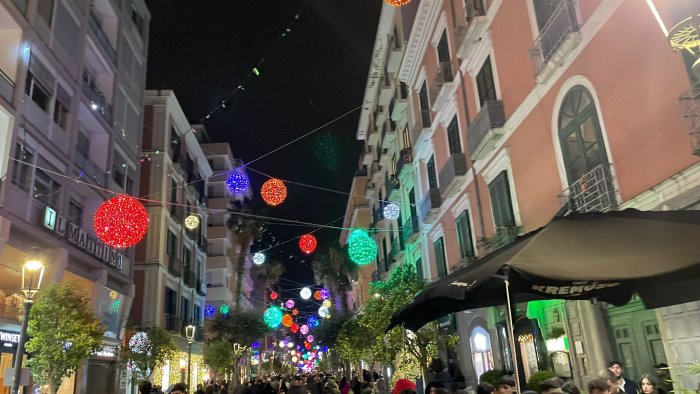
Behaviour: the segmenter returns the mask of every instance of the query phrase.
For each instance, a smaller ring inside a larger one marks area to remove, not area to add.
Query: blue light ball
[[[248,187],[248,180],[247,176],[243,173],[238,171],[232,171],[229,175],[226,181],[227,189],[232,193],[238,194],[246,191]]]

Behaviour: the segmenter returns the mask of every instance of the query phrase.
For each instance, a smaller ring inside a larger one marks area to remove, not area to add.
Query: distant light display
[[[292,326],[293,322],[293,320],[292,316],[288,314],[284,314],[283,318],[282,319],[282,324],[283,326],[288,328]]]
[[[306,339],[307,342],[312,343],[313,343],[314,339],[313,335],[308,335]]]
[[[290,299],[285,302],[285,307],[289,309],[290,309],[294,308],[295,304],[296,303],[292,300]]]
[[[139,353],[143,353],[147,351],[150,343],[147,333],[142,331],[140,332],[136,332],[129,340],[129,346],[132,351]]]
[[[197,229],[200,225],[201,221],[200,217],[197,215],[189,215],[185,218],[184,223],[185,227],[189,230],[193,230]]]
[[[264,264],[265,260],[266,262],[266,257],[264,253],[260,252],[257,252],[253,254],[253,261],[255,265],[259,265]]]
[[[304,335],[308,334],[309,330],[309,327],[307,325],[303,325],[299,327],[299,332]]]
[[[283,315],[282,311],[277,307],[271,305],[264,313],[263,318],[266,325],[271,328],[277,328],[282,323]]]
[[[274,291],[271,291],[269,296],[271,300],[276,300],[278,297],[278,293]]]
[[[331,301],[329,300],[324,300],[322,304],[322,306],[326,307],[330,307],[331,305]]]
[[[319,316],[323,318],[324,318],[329,315],[330,312],[328,307],[326,306],[321,306],[318,311]]]
[[[392,202],[386,204],[383,210],[383,214],[386,219],[393,220],[398,218],[400,214],[400,210],[397,204]]]
[[[224,304],[222,304],[219,308],[219,312],[223,314],[223,315],[227,315],[229,313],[230,309],[228,305]]]
[[[319,302],[322,298],[320,290],[318,290],[314,292],[314,296],[313,294],[315,300],[319,300]]]
[[[300,328],[298,324],[294,323],[290,328],[290,330],[292,333],[296,333],[298,332]]]
[[[324,300],[326,300],[330,298],[330,292],[328,289],[324,288],[320,290],[321,298]]]
[[[310,289],[307,287],[303,287],[300,292],[300,297],[301,295],[302,299],[307,300],[311,297],[312,293]]]
[[[292,310],[292,314],[293,316],[297,316],[299,312],[298,309],[297,310],[296,308]]]
[[[210,318],[216,313],[216,310],[214,306],[209,304],[210,305],[207,305],[204,311],[205,317]]]
[[[320,324],[319,323],[318,319],[314,316],[310,316],[307,320],[307,325],[310,327],[316,327]]]
[[[306,254],[310,254],[314,252],[317,246],[317,240],[313,235],[309,234],[304,234],[299,240],[299,244],[300,250]]]
[[[242,193],[246,191],[248,187],[248,179],[246,175],[242,172],[233,170],[229,175],[226,181],[226,185],[228,189],[231,193],[238,194]]]
[[[281,180],[273,178],[264,183],[261,189],[261,196],[266,203],[271,206],[277,206],[281,204],[286,198],[287,194],[287,188]]]
[[[410,0],[385,0],[387,4],[392,5],[390,6],[400,7],[406,5],[412,1]]]

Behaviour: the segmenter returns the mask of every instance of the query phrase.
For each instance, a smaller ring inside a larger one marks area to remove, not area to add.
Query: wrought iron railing
[[[7,74],[5,74],[0,68],[0,97],[4,98],[8,103],[12,103],[12,98],[15,84],[12,81]]]
[[[442,201],[439,189],[429,189],[428,192],[421,202],[420,207],[420,213],[421,219],[425,224],[432,210],[440,208]]]
[[[412,237],[419,233],[419,225],[417,216],[411,216],[402,224],[402,236],[404,243],[409,243]]]
[[[431,102],[435,103],[436,99],[444,84],[453,81],[453,76],[452,65],[450,61],[443,61],[438,64],[438,69],[434,79],[430,90],[431,96]]]
[[[683,119],[688,133],[693,154],[700,157],[700,82],[695,84],[686,92],[679,97],[679,102],[681,109]]]
[[[540,31],[540,35],[536,38],[529,52],[533,65],[535,75],[539,75],[542,70],[546,65],[554,56],[559,48],[565,41],[571,33],[577,32],[579,28],[576,14],[575,3],[573,0],[561,0],[547,22]]]
[[[561,194],[567,198],[569,209],[576,212],[601,212],[613,209],[617,206],[617,201],[610,166],[606,165],[598,165],[575,181]]]
[[[480,252],[481,256],[485,256],[509,244],[515,240],[519,234],[520,228],[516,226],[505,226],[503,227],[497,227],[494,235],[489,238],[482,238],[477,242],[477,246]]]
[[[98,16],[91,10],[90,12],[90,16],[88,19],[88,23],[101,45],[105,50],[107,52],[108,56],[112,62],[116,63],[117,56],[116,51],[109,40],[106,34],[102,29],[102,23]]]
[[[84,175],[96,183],[97,185],[102,186],[106,185],[107,175],[92,159],[90,159],[88,154],[81,149],[80,147],[76,146],[76,151],[74,157],[74,164],[81,170]]]
[[[451,184],[457,176],[462,176],[466,174],[467,170],[467,164],[465,155],[462,153],[458,153],[450,155],[450,156],[444,166],[440,171],[439,178],[440,192],[443,194],[449,189]]]
[[[413,163],[412,148],[408,147],[410,148],[405,148],[401,150],[399,159],[397,163],[397,167],[396,174],[400,175],[402,170],[405,165]]]
[[[91,102],[92,110],[99,113],[110,126],[112,125],[112,106],[107,101],[104,95],[94,83],[94,77],[84,69],[83,76],[82,91]]]
[[[496,128],[502,127],[505,123],[505,114],[502,101],[498,100],[499,101],[486,101],[483,105],[480,111],[468,129],[467,141],[470,156],[473,157],[475,153],[490,130]]]

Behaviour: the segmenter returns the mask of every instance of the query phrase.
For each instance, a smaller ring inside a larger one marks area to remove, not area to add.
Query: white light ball
[[[304,287],[300,292],[300,296],[305,300],[307,300],[311,297],[312,293],[310,289],[308,287]]]
[[[260,252],[256,252],[253,256],[253,261],[255,265],[260,265],[264,263],[266,259],[266,257],[264,253]]]
[[[392,202],[391,202],[387,204],[386,204],[383,210],[383,214],[386,219],[393,220],[398,218],[400,214],[400,210],[397,204]]]

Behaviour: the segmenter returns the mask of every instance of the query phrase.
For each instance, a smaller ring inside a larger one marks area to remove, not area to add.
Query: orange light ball
[[[281,180],[273,178],[264,183],[261,189],[261,196],[266,203],[271,206],[275,206],[279,205],[286,199],[287,193],[287,188]]]
[[[387,4],[398,7],[403,6],[409,3],[410,3],[411,0],[385,0]]]
[[[293,320],[290,314],[285,314],[282,319],[282,325],[285,327],[291,327],[293,323]]]
[[[320,291],[321,290],[318,290],[314,292],[314,299],[319,300],[323,299],[322,298],[322,295]]]

